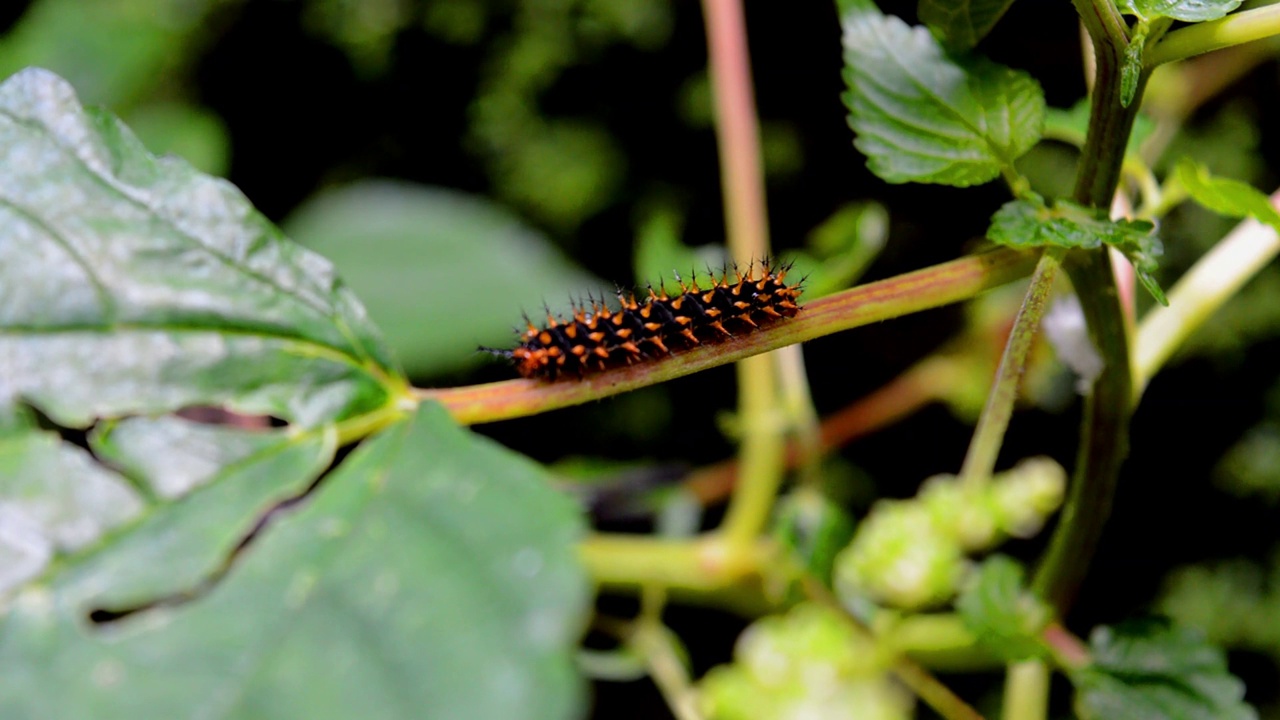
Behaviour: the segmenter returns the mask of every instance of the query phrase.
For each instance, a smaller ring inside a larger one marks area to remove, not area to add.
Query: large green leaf
[[[544,300],[561,307],[570,295],[603,287],[554,248],[545,237],[493,202],[452,190],[385,181],[368,181],[323,193],[307,203],[284,225],[292,237],[332,259],[383,332],[410,374],[429,374],[452,370],[478,358],[477,345],[504,347],[514,341],[511,329],[520,323],[521,309],[540,314]]]
[[[206,571],[212,559],[228,557],[249,526],[231,521],[225,509],[258,505],[276,476],[313,477],[331,446],[324,433],[272,433],[277,441],[240,458],[178,502],[154,506],[148,515],[92,552],[71,556],[9,598],[0,628],[0,715],[7,719],[93,717],[130,719],[304,717],[316,720],[358,718],[560,719],[576,716],[583,694],[569,654],[587,609],[588,589],[572,544],[581,529],[577,508],[549,487],[546,475],[530,462],[456,427],[441,408],[431,406],[368,441],[322,482],[302,505],[273,513],[254,541],[239,551],[226,573],[201,584],[186,565]],[[144,609],[106,624],[87,620],[94,610],[118,611],[141,605]]]
[[[949,57],[924,27],[911,28],[896,17],[885,16],[868,0],[840,0],[847,91],[843,97],[850,112],[849,125],[856,132],[855,146],[867,156],[870,169],[888,182],[925,182],[967,186],[992,181],[1040,139],[1045,113],[1044,95],[1038,83],[1027,74],[979,58],[959,59]]]
[[[1228,672],[1223,653],[1191,631],[1175,627],[1163,620],[1152,619],[1096,628],[1090,637],[1091,664],[1072,673],[1077,690],[1076,707],[1083,720],[1109,720],[1115,718],[1139,720],[1251,720],[1257,717],[1257,712],[1243,701],[1244,684]]]
[[[22,398],[65,426],[86,426],[96,417],[162,412],[189,405],[221,405],[247,413],[276,415],[309,427],[381,407],[403,386],[391,357],[358,301],[335,275],[330,262],[288,241],[230,184],[198,173],[181,159],[152,157],[122,123],[109,114],[82,108],[67,83],[48,72],[32,68],[0,84],[0,406]]]
[[[919,17],[942,41],[949,48],[959,51],[971,49],[989,32],[1012,4],[1014,0],[921,0],[918,9]]]
[[[76,551],[92,545],[105,533],[137,517],[145,507],[137,492],[119,475],[96,464],[83,449],[63,443],[57,435],[14,423],[8,426],[0,437],[0,598],[11,588],[38,575],[58,553]]]

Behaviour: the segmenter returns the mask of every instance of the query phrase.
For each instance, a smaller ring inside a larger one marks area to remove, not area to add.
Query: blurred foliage
[[[567,313],[572,297],[563,296],[565,287],[599,293],[604,286],[565,257],[541,235],[507,211],[484,199],[451,190],[383,181],[368,181],[322,192],[296,211],[284,226],[291,236],[335,262],[344,280],[355,290],[408,372],[421,376],[451,372],[482,359],[477,346],[508,347],[514,344],[519,316],[512,309],[523,307],[531,317],[542,319],[544,303],[556,314]]]
[[[228,163],[229,142],[220,119],[186,97],[184,76],[202,44],[209,19],[218,11],[242,0],[189,0],[182,2],[158,2],[154,0],[108,0],[86,3],[75,0],[35,0],[10,31],[0,38],[0,79],[28,66],[45,67],[70,81],[87,104],[107,105],[121,114],[153,152],[179,154],[207,173],[224,174]]]
[[[838,611],[811,604],[800,604],[783,616],[770,616],[758,621],[741,634],[734,652],[734,664],[715,667],[701,683],[701,704],[708,717],[714,720],[785,720],[789,718],[830,718],[855,717],[871,720],[905,720],[911,716],[913,704],[909,695],[888,677],[883,659],[871,638],[856,631]]]

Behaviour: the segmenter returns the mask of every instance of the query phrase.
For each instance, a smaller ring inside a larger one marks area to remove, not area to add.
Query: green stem
[[[982,292],[1025,276],[1033,268],[1034,256],[1006,249],[963,258],[830,295],[806,304],[797,316],[723,343],[698,346],[656,363],[646,363],[587,375],[580,380],[555,382],[522,379],[454,388],[414,389],[414,397],[420,401],[440,401],[459,423],[470,424],[522,417],[593,401],[743,359],[750,356],[857,327],[968,299]]]
[[[1018,386],[1058,267],[1065,253],[1062,248],[1052,247],[1046,249],[1038,263],[1004,349],[994,382],[980,417],[960,472],[960,479],[965,489],[976,490],[984,486],[994,470],[1003,438],[1009,424],[1017,397]]]
[[[1169,33],[1145,56],[1145,63],[1148,68],[1153,68],[1161,64],[1186,58],[1211,51],[1280,35],[1280,4],[1274,4],[1239,12],[1216,20],[1197,23]]]
[[[655,620],[644,619],[638,622],[629,644],[645,659],[650,675],[677,720],[702,720],[703,716],[698,708],[696,693],[681,655],[678,641],[670,630]]]
[[[1069,254],[1065,266],[1079,299],[1092,342],[1105,363],[1085,402],[1083,425],[1074,476],[1068,498],[1048,550],[1033,583],[1037,592],[1053,605],[1059,617],[1065,617],[1092,560],[1114,498],[1120,467],[1128,449],[1128,425],[1131,412],[1132,380],[1128,322],[1121,303],[1107,250]],[[1090,127],[1077,177],[1075,200],[1096,208],[1109,208],[1118,182],[1126,146],[1148,73],[1142,74],[1134,100],[1126,109],[1120,102],[1123,55],[1127,41],[1122,20],[1110,0],[1073,0],[1094,43],[1097,71],[1091,110]]]
[[[1004,720],[1043,720],[1047,719],[1050,674],[1046,664],[1039,660],[1028,660],[1009,665],[1006,681],[1002,716]]]
[[[899,656],[891,666],[892,673],[919,698],[945,720],[983,720],[982,715],[916,662],[904,656]],[[803,588],[811,600],[836,612],[845,623],[858,634],[875,637],[874,633],[844,607],[828,588],[811,576],[807,575],[802,578]]]
[[[1137,334],[1135,372],[1135,392],[1138,396],[1151,378],[1194,331],[1198,328],[1251,278],[1280,253],[1280,237],[1274,229],[1251,219],[1242,223],[1200,259],[1179,280],[1169,293],[1169,306],[1154,308],[1142,321]],[[1280,191],[1276,191],[1270,198],[1272,205],[1280,209]]]
[[[763,170],[742,0],[703,0],[709,57],[709,67],[716,111],[715,120],[728,244],[736,261],[748,263],[770,256]],[[742,471],[722,527],[727,539],[741,548],[749,546],[765,525],[784,474],[785,450],[784,426],[775,419],[779,413],[778,371],[774,356],[744,358],[737,366],[741,436],[739,458]]]

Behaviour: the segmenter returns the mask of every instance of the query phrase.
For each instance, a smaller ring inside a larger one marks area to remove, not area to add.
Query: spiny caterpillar
[[[546,326],[539,328],[525,316],[527,330],[519,332],[520,344],[512,350],[481,349],[511,360],[522,377],[553,381],[562,377],[583,377],[589,373],[656,359],[697,345],[723,341],[797,314],[801,283],[789,286],[784,281],[791,264],[772,265],[768,260],[750,264],[744,274],[736,264],[722,272],[718,278],[713,273],[709,289],[700,288],[696,276],[688,285],[676,274],[681,293],[669,296],[663,284],[656,291],[648,285],[648,297],[640,300],[619,290],[617,311],[595,298],[575,305],[569,318],[560,320],[548,312]]]

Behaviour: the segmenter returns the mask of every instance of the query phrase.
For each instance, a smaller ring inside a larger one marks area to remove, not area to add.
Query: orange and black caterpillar
[[[681,293],[669,296],[665,288],[648,286],[648,297],[640,300],[619,290],[617,311],[594,297],[575,306],[569,319],[559,319],[548,313],[546,326],[539,328],[526,318],[527,330],[519,332],[520,344],[512,350],[482,349],[511,360],[522,377],[555,380],[562,377],[583,377],[589,373],[655,359],[698,345],[726,340],[738,333],[746,333],[781,319],[795,316],[801,310],[797,303],[802,284],[788,285],[784,281],[791,264],[772,265],[767,260],[750,264],[744,274],[736,264],[710,279],[710,287],[702,289],[695,277],[688,285],[676,275]]]

